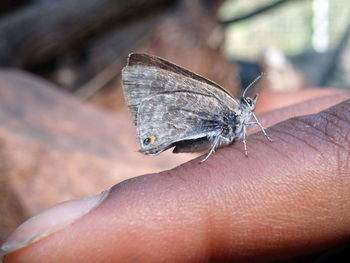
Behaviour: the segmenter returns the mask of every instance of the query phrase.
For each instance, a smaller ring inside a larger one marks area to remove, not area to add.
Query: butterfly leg
[[[247,146],[246,141],[246,125],[243,125],[243,141],[242,139],[244,146],[245,155],[248,156]]]
[[[245,125],[258,125],[262,131],[265,136],[266,136],[269,141],[273,141],[267,134],[264,127],[262,125],[259,121],[254,113],[252,113],[253,116],[255,120],[255,122],[249,122]]]
[[[209,152],[206,157],[202,160],[201,159],[201,163],[202,163],[208,159],[211,154],[215,151],[216,147],[217,147],[220,140],[220,134],[216,136],[212,145]]]

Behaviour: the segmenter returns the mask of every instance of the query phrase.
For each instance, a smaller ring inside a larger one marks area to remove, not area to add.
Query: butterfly
[[[246,140],[246,126],[258,125],[268,140],[272,141],[253,112],[255,108],[257,97],[252,98],[244,96],[248,89],[260,78],[262,74],[246,88],[240,100],[235,99],[223,88],[217,84],[201,76],[161,58],[146,54],[132,53],[128,55],[127,64],[122,70],[122,84],[125,101],[137,130],[137,135],[140,145],[140,152],[149,155],[156,155],[174,146],[173,153],[190,152],[199,152],[208,151],[207,156],[201,161],[204,162],[219,147],[233,143],[238,139],[242,139],[246,156],[248,155]],[[254,121],[249,120],[253,117]]]

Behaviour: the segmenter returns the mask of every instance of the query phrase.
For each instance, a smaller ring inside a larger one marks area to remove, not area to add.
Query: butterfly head
[[[258,96],[257,94],[254,98],[246,97],[242,97],[240,100],[240,108],[242,109],[246,109],[252,112],[253,111],[255,110],[256,103]]]
[[[249,97],[246,97],[245,95],[249,89],[250,88],[264,75],[263,71],[252,83],[250,83],[243,93],[243,94],[240,100],[240,108],[242,109],[249,110],[250,112],[254,111],[258,95],[256,95],[253,99]]]

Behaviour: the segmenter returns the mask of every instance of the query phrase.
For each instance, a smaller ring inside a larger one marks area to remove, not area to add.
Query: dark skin
[[[197,262],[261,262],[293,257],[321,250],[349,239],[350,235],[350,156],[350,94],[331,90],[316,90],[283,94],[261,94],[258,101],[258,107],[274,111],[257,115],[264,126],[271,126],[267,131],[274,142],[268,141],[261,132],[247,138],[248,158],[244,155],[242,142],[217,150],[204,164],[199,164],[200,157],[169,171],[137,177],[118,184],[111,189],[107,198],[89,213],[62,229],[7,256],[5,262]],[[284,102],[292,105],[285,108],[273,110],[274,105],[283,106]]]

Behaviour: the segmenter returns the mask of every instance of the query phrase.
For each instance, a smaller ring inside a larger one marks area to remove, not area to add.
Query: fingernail
[[[76,200],[64,202],[46,210],[29,219],[17,228],[0,248],[0,261],[7,254],[16,250],[23,248],[56,232],[63,229],[91,211],[93,209],[99,205],[108,195],[109,191],[103,191],[101,194]]]

